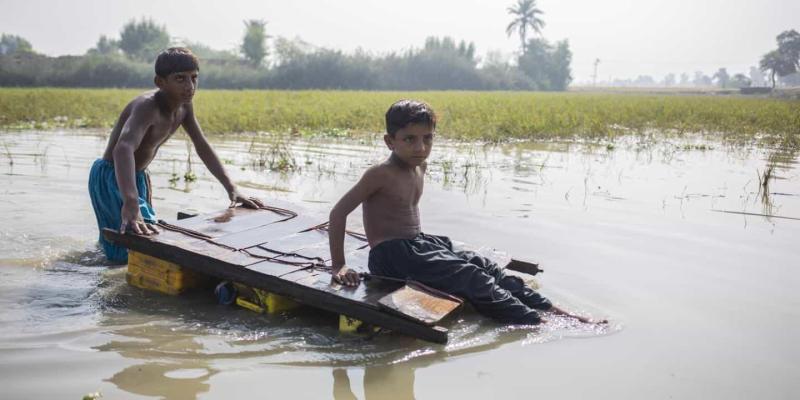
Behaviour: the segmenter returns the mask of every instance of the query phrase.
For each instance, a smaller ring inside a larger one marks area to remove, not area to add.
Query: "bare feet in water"
[[[548,310],[558,315],[563,315],[569,317],[574,318],[583,323],[597,324],[599,325],[608,323],[608,320],[605,319],[597,321],[593,320],[590,318],[574,314],[571,313],[556,306],[552,306],[551,310]]]

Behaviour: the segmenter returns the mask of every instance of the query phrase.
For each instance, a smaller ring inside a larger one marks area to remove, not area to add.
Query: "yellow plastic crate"
[[[176,295],[181,293],[188,289],[202,287],[209,283],[209,278],[201,274],[186,269],[174,263],[169,262],[141,253],[129,250],[128,267],[126,278],[127,282],[132,285],[143,289],[152,290],[171,295]]]
[[[340,313],[339,318],[339,330],[341,333],[352,334],[366,334],[372,332],[378,332],[380,329],[380,327],[372,325],[366,324],[362,321],[345,315]]]
[[[296,308],[301,305],[290,298],[272,293],[264,290],[249,287],[239,283],[233,283],[239,294],[236,301],[237,305],[251,310],[257,312],[263,312],[271,314],[278,313]]]
[[[143,289],[159,292],[170,295],[177,295],[183,292],[186,288],[171,286],[165,281],[146,275],[127,272],[126,275],[126,280],[128,284]]]
[[[357,319],[346,316],[347,315],[339,314],[339,331],[343,333],[357,333],[359,328],[363,325],[363,322]]]

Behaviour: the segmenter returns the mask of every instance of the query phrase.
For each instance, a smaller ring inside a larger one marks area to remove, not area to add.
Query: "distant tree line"
[[[132,20],[124,25],[118,38],[101,36],[94,47],[81,56],[50,57],[36,53],[30,43],[19,36],[3,35],[0,44],[0,86],[123,87],[152,87],[153,68],[152,61],[160,50],[175,45],[188,46],[201,59],[201,85],[206,88],[408,90],[565,90],[572,79],[570,66],[572,55],[567,41],[552,43],[541,37],[542,22],[535,0],[520,0],[507,10],[513,18],[506,31],[510,35],[518,32],[521,42],[520,52],[508,58],[492,53],[482,60],[478,57],[474,43],[456,40],[450,37],[428,37],[422,47],[379,55],[357,50],[351,53],[314,46],[299,39],[271,38],[267,35],[267,22],[262,20],[245,20],[241,45],[235,50],[217,50],[196,42],[172,38],[166,28],[150,19]],[[528,32],[535,32],[538,37],[528,38]]]
[[[700,71],[695,71],[693,76],[683,72],[679,77],[672,73],[666,74],[662,80],[657,80],[649,75],[641,75],[634,79],[616,79],[604,84],[612,86],[647,87],[666,87],[681,86],[710,87],[715,86],[726,89],[734,89],[750,87],[775,87],[778,82],[786,86],[800,86],[800,34],[794,30],[788,30],[783,32],[776,37],[778,48],[764,55],[761,59],[758,67],[750,67],[746,74],[742,72],[731,75],[726,68],[720,68],[712,74],[708,75]]]

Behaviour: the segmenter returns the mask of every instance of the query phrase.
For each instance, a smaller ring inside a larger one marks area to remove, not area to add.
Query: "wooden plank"
[[[288,217],[271,211],[250,209],[242,207],[235,207],[212,213],[200,215],[190,218],[184,219],[174,222],[174,225],[184,228],[190,229],[215,238],[236,232],[240,232],[266,225],[279,221]]]
[[[282,276],[281,278],[303,285],[311,289],[323,291],[355,301],[361,302],[373,309],[377,310],[380,309],[378,301],[380,298],[403,286],[403,283],[378,280],[374,280],[362,281],[360,285],[356,287],[345,286],[332,281],[332,277],[330,273],[326,271],[313,271],[306,270],[302,271],[297,271],[287,275]]]
[[[261,261],[261,262],[245,267],[248,269],[259,273],[277,277],[281,277],[283,275],[290,274],[302,268],[301,266],[284,264],[268,261]],[[302,273],[309,274],[309,273],[305,271],[301,271]]]
[[[178,211],[177,214],[177,220],[181,220],[195,217],[199,215],[198,213],[186,211]]]
[[[401,288],[387,295],[380,298],[378,302],[382,307],[427,325],[431,325],[438,322],[455,310],[460,307],[462,303],[449,296],[446,297],[431,291],[415,283],[410,282]]]
[[[120,235],[116,230],[104,229],[103,234],[109,240],[131,249],[168,261],[173,262],[189,269],[211,276],[243,283],[249,286],[263,289],[280,295],[287,296],[310,306],[345,315],[410,336],[437,343],[447,343],[447,329],[437,326],[432,327],[378,310],[363,300],[367,296],[358,294],[358,289],[341,288],[337,289],[333,286],[328,290],[320,290],[322,284],[318,281],[313,284],[313,288],[293,281],[266,274],[183,248],[132,234]],[[361,289],[367,293],[372,285],[364,285]]]
[[[544,271],[539,268],[538,264],[520,260],[514,259],[512,258],[509,263],[505,267],[507,269],[528,274],[532,276]]]
[[[236,248],[245,248],[278,239],[298,232],[309,228],[321,222],[307,217],[299,216],[290,220],[268,224],[251,228],[241,231],[234,231],[228,232],[215,238],[216,242]]]
[[[161,228],[159,227],[160,233],[154,236],[153,235],[154,240],[175,245],[187,245],[198,241],[199,239],[183,234],[184,233],[175,232]]]
[[[318,257],[326,260],[330,260],[330,250],[327,232],[323,232],[325,240],[305,246],[299,249],[293,251],[308,257]],[[344,242],[344,249],[345,253],[353,253],[368,243],[346,235]]]
[[[294,233],[281,237],[271,239],[265,243],[265,247],[278,252],[291,253],[311,244],[315,244],[328,241],[327,235],[320,235],[318,231],[313,230],[311,231]]]
[[[178,246],[188,251],[207,255],[211,257],[227,263],[243,267],[258,263],[263,261],[262,259],[250,256],[243,252],[230,250],[231,249],[215,245],[205,241],[202,240]]]

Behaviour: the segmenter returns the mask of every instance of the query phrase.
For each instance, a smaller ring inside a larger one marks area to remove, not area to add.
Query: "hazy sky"
[[[480,56],[493,49],[509,54],[519,48],[517,36],[507,37],[504,30],[510,19],[506,10],[513,2],[509,0],[408,0],[402,1],[352,0],[221,0],[0,0],[0,32],[20,35],[29,40],[37,51],[50,55],[81,54],[94,45],[101,34],[117,37],[122,25],[131,18],[146,16],[166,25],[171,36],[201,42],[220,49],[234,48],[241,39],[244,19],[265,19],[271,36],[299,37],[315,45],[350,51],[360,47],[377,53],[422,46],[426,35],[444,35],[475,42]],[[568,39],[574,54],[572,68],[576,82],[591,80],[593,59],[600,58],[598,79],[633,78],[643,73],[659,79],[668,72],[693,74],[698,69],[710,74],[720,67],[727,67],[730,73],[745,72],[766,52],[776,47],[775,36],[786,29],[800,30],[800,0],[604,0],[538,0],[538,7],[545,12],[543,36],[551,41]]]

